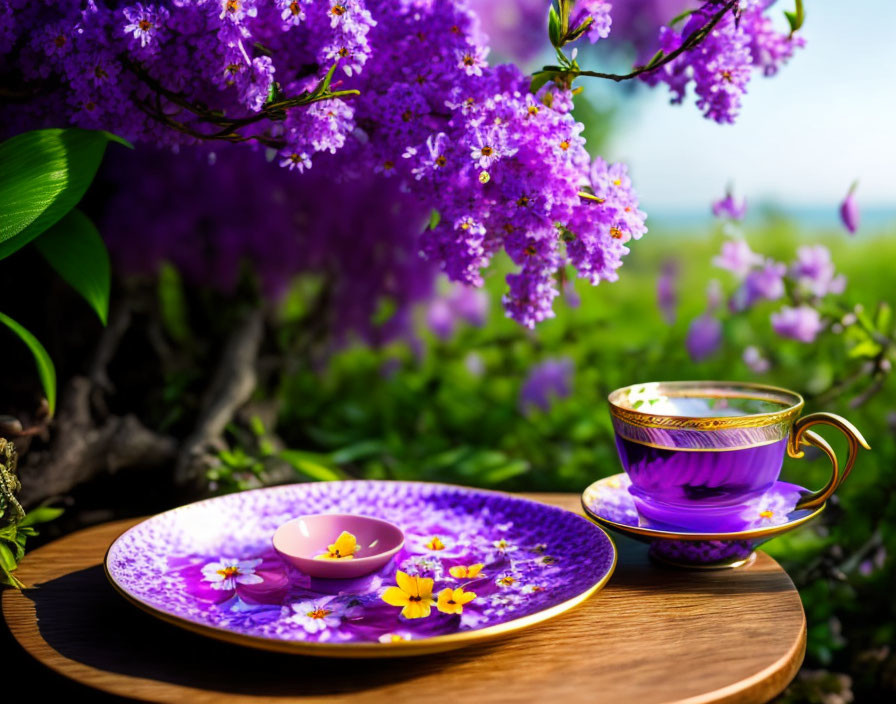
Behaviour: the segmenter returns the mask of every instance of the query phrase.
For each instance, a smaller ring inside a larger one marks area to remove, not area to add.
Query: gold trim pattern
[[[795,392],[779,387],[743,382],[699,381],[685,382],[651,382],[668,397],[696,396],[703,398],[735,398],[752,399],[786,403],[785,398],[790,400],[791,405],[781,411],[734,416],[710,417],[677,416],[647,413],[619,405],[617,401],[620,397],[637,388],[649,384],[635,384],[615,390],[608,395],[611,414],[623,422],[640,427],[710,431],[726,429],[745,429],[761,427],[791,421],[798,416],[804,405],[804,399]]]

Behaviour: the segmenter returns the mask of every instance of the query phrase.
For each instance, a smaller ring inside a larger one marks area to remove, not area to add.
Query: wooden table
[[[573,611],[502,641],[444,654],[394,660],[349,661],[320,659],[256,651],[210,640],[156,620],[125,602],[106,582],[101,564],[107,546],[136,520],[126,520],[86,529],[37,549],[24,559],[17,574],[26,583],[40,587],[24,592],[5,590],[2,601],[3,612],[14,638],[37,660],[71,679],[115,695],[152,701],[227,704],[238,702],[379,702],[425,704],[440,702],[600,702],[649,704],[663,702],[764,702],[778,694],[794,676],[804,656],[806,626],[799,596],[787,574],[763,552],[751,567],[722,571],[679,571],[651,565],[641,544],[618,538],[619,564],[607,587]],[[578,512],[578,496],[544,493],[532,497]],[[40,692],[39,684],[28,682],[31,692]]]

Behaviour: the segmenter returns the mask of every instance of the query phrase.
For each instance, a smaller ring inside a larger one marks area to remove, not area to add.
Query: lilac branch
[[[579,69],[574,62],[567,68],[556,66],[546,66],[540,71],[535,73],[535,77],[547,75],[565,78],[569,84],[577,77],[584,76],[604,79],[620,82],[632,79],[644,74],[652,72],[670,63],[684,53],[695,48],[705,39],[728,12],[736,10],[739,0],[727,0],[719,11],[714,14],[705,24],[686,37],[680,46],[668,54],[659,53],[649,62],[645,65],[636,67],[630,72],[626,74],[615,74]]]

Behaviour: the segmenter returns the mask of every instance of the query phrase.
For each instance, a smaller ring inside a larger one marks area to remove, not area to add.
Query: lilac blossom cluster
[[[727,302],[732,313],[745,311],[760,301],[777,301],[788,297],[790,302],[771,314],[772,327],[779,335],[804,342],[812,342],[825,326],[817,306],[828,294],[841,294],[845,288],[845,276],[836,274],[830,252],[823,244],[805,245],[798,248],[796,260],[789,266],[754,253],[745,241],[738,239],[724,242],[721,255],[714,260],[714,264],[735,274],[740,283]]]
[[[529,328],[551,315],[558,271],[571,263],[590,283],[615,280],[629,241],[647,231],[624,166],[589,158],[579,124],[571,115],[572,91],[552,83],[531,95],[528,78],[512,65],[490,67],[476,17],[461,0],[333,0],[327,3],[304,0],[204,0],[107,6],[99,2],[0,0],[0,14],[13,14],[13,29],[4,29],[0,74],[41,90],[32,99],[0,111],[8,130],[62,122],[110,130],[134,141],[176,147],[223,138],[277,151],[276,162],[287,170],[304,173],[325,159],[333,196],[342,201],[372,172],[394,179],[394,186],[438,213],[417,247],[454,281],[479,287],[482,269],[503,249],[515,264],[504,300],[508,315]],[[609,32],[608,3],[598,2],[600,12],[588,33],[591,41]],[[326,98],[326,90],[341,92],[341,99]]]
[[[691,83],[697,97],[697,105],[706,117],[720,123],[733,123],[740,109],[743,96],[754,71],[770,77],[793,56],[794,50],[805,45],[804,39],[790,32],[777,30],[767,11],[776,0],[739,0],[736,12],[725,12],[703,41],[659,69],[642,74],[642,79],[652,86],[665,83],[672,92],[672,103],[681,103]],[[682,20],[679,28],[665,26],[660,31],[658,48],[668,55],[680,48],[689,36],[706,26],[725,5],[721,0],[708,0]]]
[[[785,302],[770,315],[771,326],[779,336],[807,343],[813,342],[827,324],[820,310],[827,296],[843,294],[846,284],[845,276],[837,273],[829,249],[821,244],[799,246],[794,261],[788,265],[754,252],[733,223],[745,216],[745,203],[736,201],[729,192],[723,199],[714,204],[712,211],[728,220],[730,238],[723,243],[720,254],[712,260],[714,265],[733,274],[738,283],[727,301],[728,310],[733,313],[745,312],[761,302]],[[687,340],[688,351],[693,359],[698,360],[710,356],[722,343],[722,328],[716,314],[723,299],[717,282],[712,283],[706,312],[691,322]],[[757,373],[766,371],[770,364],[758,348],[748,347],[744,352],[744,362]]]

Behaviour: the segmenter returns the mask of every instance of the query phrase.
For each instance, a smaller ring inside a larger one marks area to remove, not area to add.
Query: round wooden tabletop
[[[418,704],[447,701],[659,703],[764,702],[778,694],[794,676],[804,656],[806,626],[799,596],[788,576],[773,559],[762,553],[750,567],[722,571],[679,571],[650,564],[643,545],[617,538],[620,564],[606,588],[569,613],[498,642],[443,654],[393,660],[331,660],[257,651],[207,639],[160,621],[126,603],[105,580],[101,561],[111,541],[136,521],[126,520],[86,529],[35,550],[24,559],[16,575],[35,590],[3,592],[2,609],[13,636],[32,656],[52,669],[83,684],[116,695],[150,701],[228,704],[239,702],[412,702]],[[544,494],[530,497],[578,512],[578,495]]]

